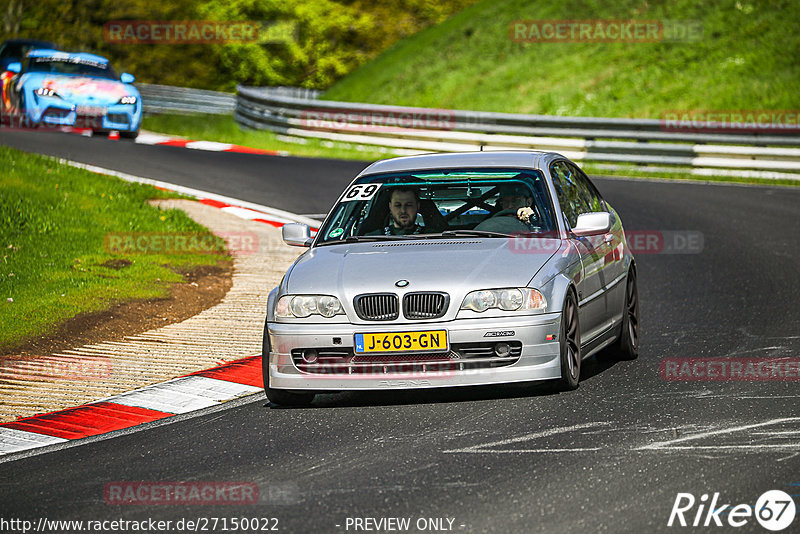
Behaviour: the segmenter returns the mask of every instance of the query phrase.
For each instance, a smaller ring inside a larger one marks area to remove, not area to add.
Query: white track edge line
[[[40,455],[52,452],[85,445],[96,442],[127,435],[179,422],[261,401],[266,399],[265,392],[261,392],[241,397],[227,402],[185,413],[172,415],[164,418],[117,430],[84,438],[70,439],[63,442],[20,451],[14,453],[0,454],[0,464]]]
[[[146,184],[180,193],[200,199],[209,199],[234,205],[240,207],[247,208],[277,217],[284,218],[318,228],[322,221],[320,221],[282,210],[239,199],[216,194],[163,181],[134,175],[97,166],[61,158],[54,158],[60,163],[92,172],[113,176],[129,182]]]

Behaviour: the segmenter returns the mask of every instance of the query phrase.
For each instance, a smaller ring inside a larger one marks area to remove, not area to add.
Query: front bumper
[[[270,344],[269,365],[270,388],[278,389],[322,391],[403,389],[497,384],[528,381],[557,379],[561,377],[558,338],[561,313],[539,315],[402,324],[353,325],[346,323],[331,324],[267,323]],[[425,365],[410,362],[405,365],[372,365],[367,372],[354,372],[351,365],[337,365],[333,371],[322,374],[302,371],[291,351],[299,349],[329,349],[334,347],[342,352],[353,351],[355,333],[436,330],[447,329],[450,346],[463,346],[467,344],[507,342],[521,345],[521,353],[507,364],[476,368],[468,359],[459,359]],[[546,340],[547,335],[556,337],[552,340]]]
[[[101,106],[104,110],[95,114],[79,114],[75,105],[62,101],[52,101],[40,108],[30,110],[29,114],[32,121],[43,126],[82,128],[98,131],[137,131],[141,120],[141,112],[130,105],[119,105]]]

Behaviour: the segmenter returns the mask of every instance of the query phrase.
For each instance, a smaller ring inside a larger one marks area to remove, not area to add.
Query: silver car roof
[[[454,168],[463,167],[504,167],[545,169],[551,160],[563,158],[560,154],[550,152],[528,151],[519,150],[515,151],[490,151],[428,154],[395,158],[377,161],[363,170],[358,176],[389,172],[416,171],[426,169]]]

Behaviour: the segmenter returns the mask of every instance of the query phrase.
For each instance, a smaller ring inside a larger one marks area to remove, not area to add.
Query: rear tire
[[[627,277],[625,301],[621,331],[618,339],[614,345],[612,345],[610,352],[617,360],[623,360],[630,361],[638,358],[639,338],[639,314],[638,291],[635,268],[631,267]]]
[[[558,382],[558,389],[562,391],[569,391],[574,390],[578,387],[580,378],[581,356],[580,331],[577,302],[573,291],[570,290],[567,295],[562,312],[561,324],[559,337],[560,351],[561,377]]]
[[[307,392],[298,392],[290,390],[281,390],[271,388],[269,382],[269,359],[270,349],[269,336],[265,324],[264,335],[262,345],[262,376],[266,397],[272,404],[282,406],[308,406],[313,400],[316,394]]]

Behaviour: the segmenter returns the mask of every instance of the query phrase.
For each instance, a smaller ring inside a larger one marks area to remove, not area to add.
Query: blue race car
[[[8,70],[16,74],[10,83],[8,94],[10,111],[22,123],[35,126],[68,127],[90,129],[94,132],[118,131],[121,137],[134,138],[138,135],[142,117],[141,95],[133,85],[134,77],[126,72],[118,76],[106,58],[86,53],[70,53],[47,49],[37,49],[29,52],[23,62],[8,65]]]
[[[30,39],[11,39],[4,42],[0,47],[0,90],[2,90],[2,111],[7,113],[9,106],[9,99],[6,95],[6,87],[7,83],[15,74],[6,70],[9,64],[16,62],[21,62],[26,55],[30,50],[42,48],[51,49],[57,49],[56,44],[46,41],[41,41]]]

